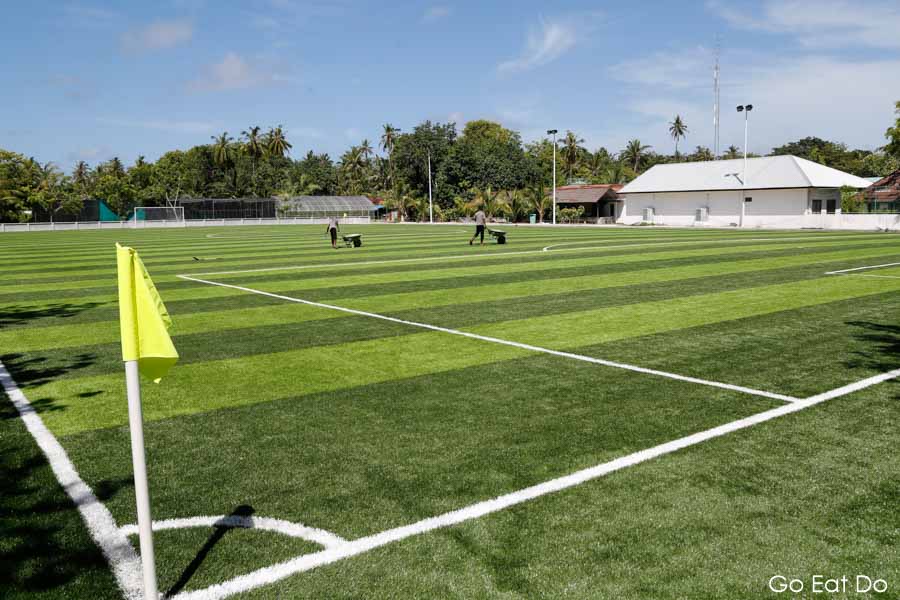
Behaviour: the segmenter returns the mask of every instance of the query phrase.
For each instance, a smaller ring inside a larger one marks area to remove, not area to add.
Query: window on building
[[[822,203],[821,199],[813,199],[812,202],[812,213],[815,214],[821,214],[822,210]]]
[[[743,201],[747,203],[752,202],[752,197],[745,197]]]
[[[827,214],[835,214],[836,210],[836,200],[834,199],[828,199],[826,204],[826,208]]]

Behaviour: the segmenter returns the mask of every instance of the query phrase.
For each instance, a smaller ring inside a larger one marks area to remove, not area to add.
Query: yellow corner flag
[[[171,325],[171,320],[163,303],[143,263],[135,250],[129,247],[123,247],[117,243],[118,290],[120,317],[122,356],[124,361],[137,361],[140,373],[158,383],[178,358],[178,354],[170,338],[167,330]]]

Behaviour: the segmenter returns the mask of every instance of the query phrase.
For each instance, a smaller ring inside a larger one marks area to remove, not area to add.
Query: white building
[[[643,222],[677,226],[738,226],[742,221],[741,208],[743,198],[743,226],[772,228],[841,227],[841,187],[866,188],[871,182],[859,177],[794,156],[773,156],[747,159],[745,174],[743,159],[656,165],[624,187],[618,194],[626,198],[618,223],[632,224]]]

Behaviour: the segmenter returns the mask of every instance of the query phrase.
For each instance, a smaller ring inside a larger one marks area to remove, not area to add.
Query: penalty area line
[[[343,560],[401,540],[472,520],[554,493],[598,479],[610,474],[689,447],[787,415],[900,376],[900,368],[810,397],[787,404],[646,449],[551,480],[407,525],[387,530],[314,553],[303,555],[235,578],[229,581],[200,590],[178,594],[175,598],[179,600],[217,600],[277,582],[291,576]]]
[[[794,397],[741,386],[708,380],[587,356],[473,333],[419,322],[404,320],[384,315],[272,293],[252,288],[202,279],[188,275],[178,275],[180,279],[216,286],[233,289],[315,307],[338,311],[359,316],[368,317],[424,329],[477,340],[580,361],[691,383],[792,403],[799,400]]]
[[[875,265],[858,267],[854,268],[839,270],[831,271],[824,273],[827,275],[837,275],[841,274],[854,273],[860,271],[896,266],[900,266],[900,262],[893,262],[895,263],[890,263]],[[889,277],[887,276],[881,276],[884,277]]]

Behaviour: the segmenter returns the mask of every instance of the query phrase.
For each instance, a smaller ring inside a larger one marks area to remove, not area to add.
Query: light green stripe
[[[521,349],[437,333],[425,333],[399,337],[310,348],[304,350],[176,366],[160,386],[144,385],[145,419],[152,420],[327,391],[481,365],[523,356]],[[692,327],[881,293],[900,290],[900,280],[863,280],[846,277],[830,277],[824,279],[741,290],[502,323],[471,328],[473,332],[551,348],[570,349],[612,340]],[[42,415],[50,429],[60,435],[125,424],[127,420],[123,377],[106,375],[54,382],[27,390],[32,398],[45,399],[55,407]]]

